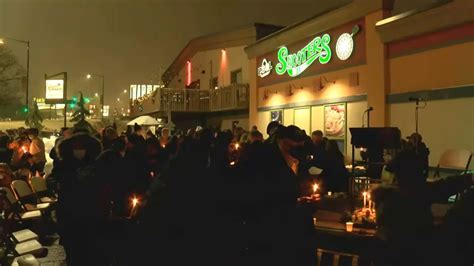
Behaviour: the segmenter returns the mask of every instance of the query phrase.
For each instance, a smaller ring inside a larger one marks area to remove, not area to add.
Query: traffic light
[[[69,106],[72,110],[76,105],[77,101],[78,101],[77,96],[73,96],[69,104]]]

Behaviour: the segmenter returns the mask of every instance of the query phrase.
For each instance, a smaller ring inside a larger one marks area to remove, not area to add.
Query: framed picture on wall
[[[345,139],[346,135],[346,103],[338,103],[336,104],[324,105],[324,134],[327,138],[334,139]]]
[[[283,124],[283,110],[273,110],[271,111],[270,112],[270,117],[271,115],[270,120],[272,121],[276,121],[280,123],[281,124]]]

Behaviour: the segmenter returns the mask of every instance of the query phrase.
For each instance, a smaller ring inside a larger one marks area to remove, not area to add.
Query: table
[[[330,221],[321,221],[317,220],[315,227],[316,231],[326,232],[326,233],[335,235],[336,236],[348,237],[357,238],[376,238],[376,229],[357,228],[355,224],[352,232],[347,232],[344,224],[338,222]]]
[[[370,262],[377,260],[377,258],[383,246],[383,242],[378,238],[375,229],[358,228],[355,223],[352,233],[345,230],[345,224],[335,221],[330,221],[318,219],[314,227],[315,229],[315,244],[318,249],[330,250],[339,252],[359,255],[359,265],[370,265]]]

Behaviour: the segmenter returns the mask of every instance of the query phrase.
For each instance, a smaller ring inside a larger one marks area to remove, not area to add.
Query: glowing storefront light
[[[325,34],[321,37],[319,36],[315,38],[299,51],[293,54],[289,54],[289,49],[285,46],[281,47],[278,52],[278,63],[275,70],[278,75],[282,75],[286,73],[291,77],[295,77],[299,75],[305,71],[317,58],[321,64],[326,64],[331,60],[332,52],[329,46],[331,39],[329,34]]]
[[[278,62],[275,67],[275,71],[279,76],[286,74],[291,77],[296,77],[303,73],[307,69],[316,61],[323,65],[328,64],[332,59],[333,50],[334,48],[337,56],[342,62],[349,59],[353,53],[354,49],[354,35],[358,33],[360,29],[358,25],[355,25],[350,33],[343,33],[338,37],[335,45],[331,44],[332,36],[328,33],[323,34],[312,39],[302,48],[292,54],[287,46],[280,47],[277,53],[277,58]],[[263,58],[261,65],[257,69],[257,74],[261,79],[269,75],[272,69],[271,63],[267,58]]]
[[[260,67],[258,67],[257,74],[258,76],[262,78],[268,76],[271,72],[272,68],[272,64],[270,60],[263,59],[262,63]]]
[[[355,25],[352,30],[352,34],[346,33],[344,33],[340,35],[337,41],[336,46],[336,53],[337,57],[341,60],[346,60],[350,57],[352,53],[354,48],[354,44],[353,37],[359,30],[359,29],[358,25]]]

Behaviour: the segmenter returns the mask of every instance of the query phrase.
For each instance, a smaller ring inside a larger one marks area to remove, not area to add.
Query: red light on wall
[[[187,75],[186,86],[189,86],[192,82],[192,75],[191,70],[192,72],[191,62],[189,61],[187,61]]]
[[[226,80],[226,76],[228,75],[227,68],[228,70],[228,65],[227,54],[225,49],[222,49],[221,52],[220,72],[220,75],[219,79],[220,79],[223,81],[219,83],[223,86],[227,85]]]

